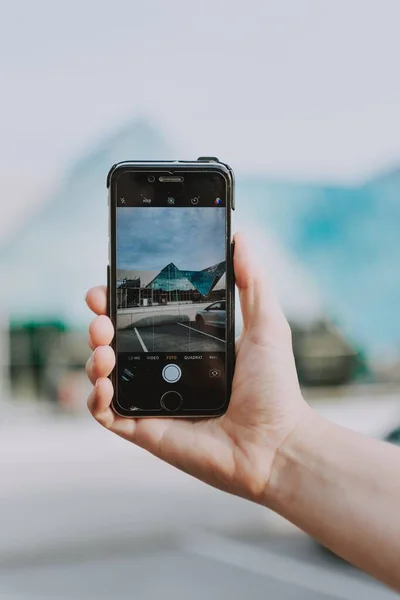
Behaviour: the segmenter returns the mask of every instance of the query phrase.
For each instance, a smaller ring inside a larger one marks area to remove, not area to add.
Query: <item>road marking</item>
[[[201,331],[192,327],[186,325],[182,323],[178,323],[178,325],[185,327],[189,329],[197,332],[201,334],[212,338],[222,342],[225,343],[225,340],[218,338],[217,337],[207,333]]]
[[[148,350],[145,345],[142,338],[139,333],[136,327],[135,326],[134,330],[141,345],[143,350],[144,350],[147,354]]]

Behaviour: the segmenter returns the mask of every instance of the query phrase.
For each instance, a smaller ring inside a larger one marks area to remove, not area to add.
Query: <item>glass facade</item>
[[[133,308],[143,306],[163,305],[173,302],[199,302],[205,300],[225,298],[225,280],[226,262],[224,261],[200,271],[180,270],[172,262],[165,266],[154,278],[154,272],[134,271],[135,277],[123,277],[118,280],[117,295],[117,308]],[[148,277],[151,272],[151,279]]]
[[[225,261],[217,264],[200,271],[179,270],[173,263],[168,264],[146,287],[155,290],[160,290],[168,292],[177,291],[188,291],[195,290],[203,296],[207,296],[225,273],[226,265]]]

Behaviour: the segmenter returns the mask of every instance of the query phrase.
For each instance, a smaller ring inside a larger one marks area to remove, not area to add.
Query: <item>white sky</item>
[[[0,232],[19,211],[34,202],[76,156],[91,148],[99,138],[140,114],[154,118],[182,150],[183,158],[215,153],[243,171],[267,171],[274,175],[334,180],[357,179],[384,166],[400,164],[400,71],[399,0],[248,0],[244,2],[163,0],[106,0],[28,0],[3,4],[0,25],[0,173],[3,191]]]

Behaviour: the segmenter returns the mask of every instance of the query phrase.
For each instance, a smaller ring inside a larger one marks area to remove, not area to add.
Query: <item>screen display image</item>
[[[226,314],[225,301],[226,290],[225,231],[225,208],[183,208],[155,207],[151,209],[139,207],[118,208],[117,219],[117,310],[118,350],[122,352],[174,352],[225,351]]]
[[[185,186],[166,186],[139,176],[132,177],[117,199],[115,220],[116,336],[118,392],[117,407],[133,413],[162,411],[165,407],[161,399],[172,392],[183,404],[185,411],[214,410],[222,406],[226,400],[227,295],[226,192],[223,177],[218,178],[218,184],[200,185],[199,180],[186,177]]]

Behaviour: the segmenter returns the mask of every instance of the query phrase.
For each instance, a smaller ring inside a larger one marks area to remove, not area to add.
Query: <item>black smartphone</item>
[[[234,179],[232,169],[214,158],[201,158],[196,161],[122,162],[113,166],[108,176],[109,200],[109,246],[108,291],[109,313],[115,328],[113,346],[116,356],[116,366],[111,376],[114,386],[113,410],[123,417],[173,416],[178,417],[200,417],[222,415],[228,407],[234,367],[234,293],[233,248],[231,237],[231,212],[234,208]]]

